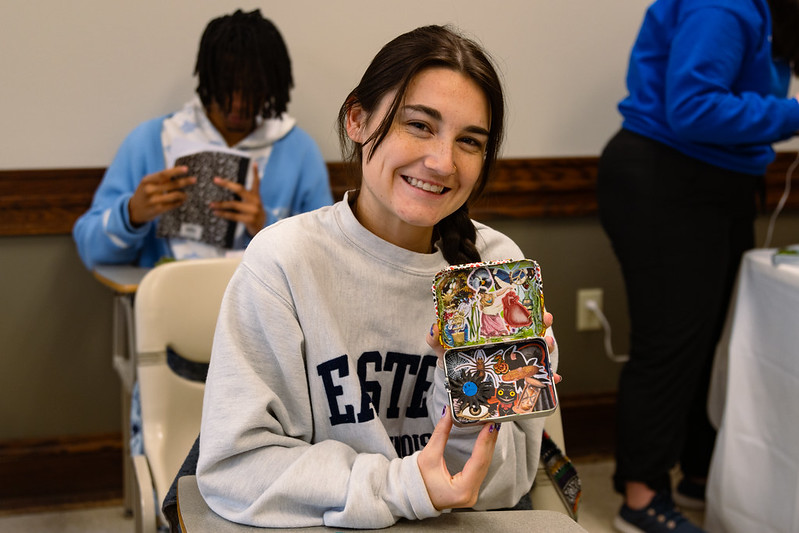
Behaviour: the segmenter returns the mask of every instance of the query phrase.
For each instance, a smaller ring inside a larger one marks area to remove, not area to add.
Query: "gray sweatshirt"
[[[360,225],[345,200],[334,205],[281,221],[261,231],[250,244],[227,289],[219,315],[203,407],[198,482],[203,497],[215,512],[234,522],[267,527],[302,527],[383,528],[402,518],[422,519],[440,514],[430,502],[415,456],[428,440],[446,404],[445,377],[425,339],[436,318],[431,288],[435,274],[448,265],[440,252],[421,254],[402,249],[380,239]],[[531,488],[538,463],[543,419],[527,419],[502,425],[493,460],[474,509],[511,507]],[[477,245],[484,260],[521,259],[523,253],[509,238],[477,222]],[[451,473],[460,471],[471,452],[479,428],[452,428],[444,457]],[[557,350],[551,353],[553,368],[557,367]]]

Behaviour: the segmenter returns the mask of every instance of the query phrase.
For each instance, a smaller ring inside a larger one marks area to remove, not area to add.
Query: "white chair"
[[[241,258],[231,258],[177,261],[158,266],[146,274],[139,285],[134,303],[134,321],[137,379],[139,384],[142,419],[142,432],[145,454],[133,456],[133,468],[136,480],[136,491],[134,505],[135,526],[138,533],[153,533],[166,522],[160,511],[160,505],[199,432],[204,388],[204,382],[186,379],[173,372],[167,362],[167,347],[193,363],[209,363],[213,337],[222,297],[229,281]]]

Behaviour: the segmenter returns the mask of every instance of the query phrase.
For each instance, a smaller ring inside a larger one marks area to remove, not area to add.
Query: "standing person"
[[[522,257],[522,252],[509,238],[469,218],[468,202],[482,191],[496,161],[503,130],[504,104],[502,87],[491,61],[476,43],[443,26],[427,26],[399,36],[381,49],[339,111],[339,132],[347,158],[356,162],[361,170],[361,186],[333,206],[282,221],[261,232],[249,246],[222,302],[204,400],[197,477],[202,496],[213,510],[229,520],[258,526],[289,527],[383,528],[402,518],[414,520],[436,516],[449,507],[508,508],[528,497],[539,460],[543,419],[526,420],[454,429],[446,401],[443,349],[437,341],[431,287],[436,273],[450,264]],[[548,336],[553,362],[558,364],[552,336]]]
[[[174,160],[173,147],[183,141],[236,149],[249,156],[254,165],[244,185],[217,178],[216,184],[235,193],[240,199],[209,206],[215,215],[238,223],[233,248],[242,250],[260,229],[282,218],[331,204],[332,199],[326,166],[317,145],[287,112],[293,80],[287,48],[277,28],[257,10],[247,13],[237,11],[210,21],[202,35],[195,70],[198,80],[197,95],[177,112],[144,122],[132,131],[123,142],[96,192],[90,209],[76,221],[73,233],[80,257],[89,269],[99,264],[131,264],[150,267],[163,258],[215,257],[226,251],[207,244],[185,239],[166,239],[156,236],[158,216],[183,204],[186,195],[183,189],[196,183],[196,177],[183,176],[187,167],[165,168],[167,161]]]
[[[706,415],[707,390],[714,349],[718,339],[741,256],[754,245],[755,198],[758,186],[774,154],[771,143],[793,136],[799,128],[799,101],[787,96],[791,67],[799,68],[799,3],[795,0],[656,0],[648,9],[630,57],[627,79],[628,94],[618,105],[623,118],[622,129],[608,142],[599,161],[598,188],[600,218],[623,270],[631,323],[630,361],[623,368],[619,384],[615,489],[624,495],[624,503],[614,523],[620,532],[701,531],[682,516],[672,500],[669,472],[679,462],[683,476],[673,497],[685,508],[704,506],[704,488],[716,434]]]

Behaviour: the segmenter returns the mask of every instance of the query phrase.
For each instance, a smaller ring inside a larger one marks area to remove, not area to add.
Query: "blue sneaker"
[[[704,531],[690,522],[682,515],[668,494],[664,493],[658,493],[646,508],[639,510],[633,510],[624,503],[615,519],[613,524],[617,531],[624,533],[704,533]]]

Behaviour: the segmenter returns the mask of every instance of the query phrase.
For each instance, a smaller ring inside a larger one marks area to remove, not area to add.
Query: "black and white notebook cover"
[[[184,165],[188,167],[188,176],[196,176],[197,182],[185,189],[187,196],[186,201],[180,206],[161,215],[158,225],[157,236],[164,238],[175,238],[193,240],[224,248],[232,248],[237,223],[216,217],[209,207],[209,203],[238,199],[237,195],[215,184],[212,179],[217,176],[245,185],[250,161],[248,157],[229,151],[205,150],[175,158],[174,166]]]

